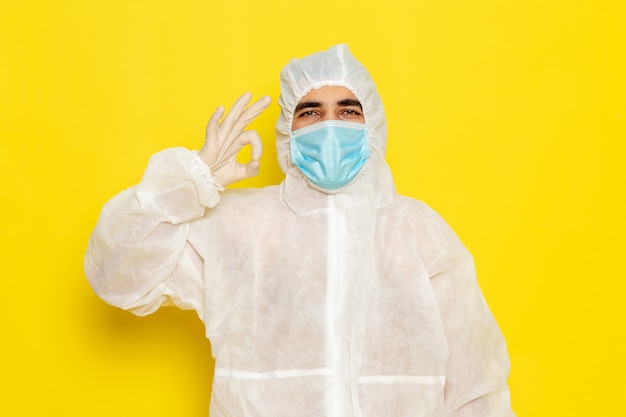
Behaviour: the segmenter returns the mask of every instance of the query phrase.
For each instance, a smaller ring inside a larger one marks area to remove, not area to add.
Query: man
[[[227,184],[258,173],[261,142],[256,134],[243,129],[270,104],[266,97],[247,107],[251,95],[242,96],[222,121],[223,108],[218,109],[208,122],[206,143],[198,153],[177,147],[153,155],[141,183],[108,201],[91,238],[85,262],[86,273],[96,293],[109,303],[144,316],[167,304],[197,311],[204,324],[216,360],[210,416],[326,417],[513,416],[507,383],[508,359],[505,343],[476,282],[472,258],[445,222],[422,202],[396,194],[390,170],[385,162],[386,120],[380,97],[366,69],[353,58],[346,46],[339,45],[288,64],[281,73],[280,115],[276,127],[279,162],[286,176],[281,185],[255,189],[224,189]],[[252,145],[252,160],[244,166],[234,159],[240,147]]]

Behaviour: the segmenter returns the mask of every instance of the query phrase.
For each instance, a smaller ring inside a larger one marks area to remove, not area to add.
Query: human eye
[[[354,106],[356,107],[348,107],[343,109],[340,114],[343,119],[357,120],[361,120],[363,119],[363,115],[362,110],[358,107]]]
[[[319,111],[318,111],[314,109],[304,109],[299,112],[296,115],[297,118],[304,118],[319,117]]]

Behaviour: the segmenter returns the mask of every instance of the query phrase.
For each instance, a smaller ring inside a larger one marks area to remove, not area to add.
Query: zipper
[[[344,260],[345,252],[343,245],[345,230],[344,217],[336,210],[335,199],[333,195],[328,195],[328,221],[327,250],[326,254],[327,260],[326,319],[326,360],[331,373],[331,380],[326,389],[326,408],[328,417],[343,417],[347,408],[345,391],[347,384],[345,371],[341,365],[348,363],[349,358],[345,357],[345,342],[341,328],[345,323],[345,300],[346,293]]]

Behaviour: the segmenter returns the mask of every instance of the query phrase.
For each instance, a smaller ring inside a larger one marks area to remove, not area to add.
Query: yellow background
[[[211,378],[210,346],[194,313],[167,308],[143,319],[107,306],[93,294],[82,272],[82,257],[102,204],[117,192],[137,182],[151,153],[170,146],[201,147],[206,120],[219,104],[229,106],[242,92],[278,97],[278,70],[289,60],[345,41],[370,71],[383,97],[389,120],[389,160],[400,192],[426,201],[447,219],[476,258],[480,284],[507,338],[512,364],[510,383],[514,407],[519,416],[548,417],[577,415],[622,416],[626,369],[624,358],[624,214],[626,115],[626,3],[622,0],[444,0],[329,2],[265,1],[0,0],[0,119],[2,202],[0,209],[2,288],[0,315],[2,334],[2,416],[206,416]],[[258,186],[280,181],[272,129],[279,110],[275,104],[254,125],[266,143],[260,176],[241,185]]]

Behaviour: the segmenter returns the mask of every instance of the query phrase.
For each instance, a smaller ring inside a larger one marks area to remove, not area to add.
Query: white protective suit
[[[164,304],[197,311],[206,328],[216,362],[210,411],[211,417],[396,417],[449,416],[512,417],[507,379],[509,364],[504,339],[478,287],[472,258],[447,224],[424,203],[396,194],[390,170],[385,161],[386,121],[382,103],[369,74],[343,44],[290,63],[281,72],[281,114],[277,123],[277,142],[280,164],[287,176],[280,185],[256,189],[229,189],[222,191],[197,153],[179,147],[154,154],[140,183],[107,202],[89,244],[85,262],[86,274],[95,292],[105,301],[139,315],[150,314]],[[330,85],[348,87],[362,103],[372,154],[354,183],[336,195],[326,194],[312,188],[290,158],[289,135],[295,105],[309,90]]]

